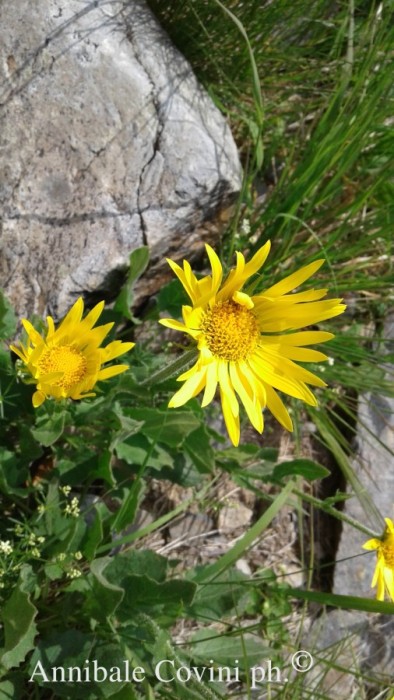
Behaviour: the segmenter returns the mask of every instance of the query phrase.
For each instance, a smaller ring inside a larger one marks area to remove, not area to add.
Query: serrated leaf
[[[32,571],[30,566],[26,566],[22,568],[19,581],[11,596],[4,606],[1,612],[1,617],[4,627],[5,646],[0,651],[0,665],[8,670],[17,667],[23,662],[27,655],[35,646],[34,642],[37,632],[37,628],[34,621],[38,611],[34,604],[30,600]]]
[[[330,475],[330,471],[325,467],[311,460],[305,459],[296,459],[291,461],[279,463],[273,470],[273,478],[280,480],[287,476],[301,476],[308,480],[322,479]]]

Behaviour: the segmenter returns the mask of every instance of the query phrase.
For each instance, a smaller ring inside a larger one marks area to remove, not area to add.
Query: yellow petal
[[[220,392],[223,415],[225,422],[226,426],[230,439],[234,446],[238,446],[240,438],[240,430],[239,415],[234,415],[232,411],[226,394],[221,390]]]
[[[230,382],[228,372],[228,364],[226,360],[222,360],[217,363],[218,373],[218,379],[220,386],[221,391],[226,398],[226,402],[227,401],[234,416],[238,415],[239,411],[239,405],[233,388]]]
[[[195,374],[185,381],[182,387],[172,397],[168,405],[171,408],[176,408],[185,404],[190,399],[198,394],[202,389],[205,384],[206,366],[200,370],[195,372]]]
[[[313,262],[305,266],[282,280],[268,289],[264,291],[264,296],[274,297],[278,297],[288,293],[299,286],[316,272],[322,265],[325,261],[321,259]]]
[[[30,342],[35,346],[36,346],[43,343],[44,341],[40,334],[36,331],[30,322],[26,319],[22,319],[22,324],[24,327],[29,337]]]
[[[292,421],[285,406],[280,398],[274,389],[270,386],[267,383],[265,387],[267,396],[267,406],[270,411],[282,426],[290,432],[293,432],[293,426]]]
[[[86,332],[93,327],[100,316],[106,303],[102,301],[97,304],[94,307],[81,322],[81,326],[83,326],[83,331]]]
[[[383,570],[383,575],[385,587],[388,595],[394,603],[394,573],[392,569],[386,566]]]
[[[110,378],[130,369],[129,365],[123,364],[125,365],[120,364],[104,368],[99,371],[97,376],[97,380],[102,380]]]
[[[223,274],[223,269],[219,258],[216,253],[213,249],[209,244],[205,244],[206,251],[208,255],[211,266],[212,272],[212,292],[216,293],[221,283]]]
[[[267,241],[254,255],[250,261],[246,263],[244,272],[247,279],[254,275],[261,269],[265,262],[267,258],[271,248],[271,241]]]
[[[102,362],[107,362],[121,355],[126,353],[132,349],[136,344],[132,342],[125,342],[116,340],[109,343],[106,347],[102,349],[102,355],[103,357]]]
[[[251,297],[245,293],[238,291],[236,291],[233,295],[232,299],[236,303],[247,308],[247,309],[251,309],[254,307],[254,303]]]
[[[214,361],[207,365],[206,374],[206,382],[205,389],[201,405],[202,407],[206,407],[213,399],[215,395],[218,381],[218,372],[217,363],[218,362]]]
[[[278,350],[278,354],[289,359],[294,361],[305,362],[312,362],[314,363],[322,361],[326,361],[328,359],[327,355],[315,350],[302,347],[293,347],[289,345],[279,346]]]
[[[33,408],[38,408],[44,402],[46,398],[45,394],[41,391],[37,391],[33,394],[32,398]]]
[[[264,425],[263,419],[262,408],[257,399],[256,396],[250,395],[247,390],[242,381],[242,379],[238,372],[239,370],[237,363],[231,362],[229,367],[230,371],[230,376],[231,382],[235,390],[238,394],[244,406],[250,421],[255,428],[260,433],[262,433]]]
[[[20,349],[13,345],[10,345],[9,348],[11,351],[18,355],[18,356],[24,363],[28,363],[28,358],[27,353],[23,346],[22,345]]]
[[[75,326],[80,322],[84,309],[84,305],[82,297],[79,297],[62,321],[58,329],[57,328],[57,333],[60,335],[68,331],[69,327]]]
[[[249,363],[254,372],[263,380],[265,385],[268,384],[275,388],[288,394],[289,395],[302,400],[308,404],[313,406],[317,406],[317,400],[307,386],[286,376],[279,375],[265,359],[263,360],[255,355],[249,359]]]
[[[372,550],[377,549],[379,548],[381,544],[381,540],[380,540],[376,538],[372,538],[365,542],[361,547],[367,550]]]
[[[387,528],[390,533],[394,535],[394,522],[389,518],[385,518],[385,522],[387,526]]]
[[[194,295],[192,287],[191,288],[190,283],[187,279],[184,270],[176,263],[170,259],[166,258],[167,262],[180,281],[189,297],[190,297],[193,302],[194,298]]]
[[[335,337],[333,333],[322,331],[303,331],[286,334],[287,335],[266,336],[262,336],[262,340],[265,342],[271,342],[275,343],[278,342],[282,345],[301,346],[323,343],[328,341]]]

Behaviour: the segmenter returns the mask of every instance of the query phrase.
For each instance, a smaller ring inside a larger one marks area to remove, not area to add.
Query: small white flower
[[[333,357],[328,357],[328,364],[329,366],[333,366],[335,361]]]
[[[249,219],[245,218],[244,218],[241,223],[241,232],[245,235],[249,235],[251,230],[250,222]]]
[[[76,560],[80,560],[84,557],[83,556],[81,551],[76,551],[78,552],[75,552],[74,557]]]
[[[67,574],[67,578],[74,579],[79,577],[82,575],[80,571],[78,569],[74,568],[73,568],[68,571]]]
[[[64,512],[66,515],[70,515],[73,517],[78,517],[80,513],[79,503],[77,497],[73,497],[75,498],[72,498],[71,503],[66,505]]]
[[[64,495],[68,496],[70,494],[71,490],[71,486],[67,485],[65,485],[60,487],[60,491],[62,491]]]
[[[0,553],[7,555],[11,554],[13,552],[13,548],[9,540],[5,541],[0,540]]]

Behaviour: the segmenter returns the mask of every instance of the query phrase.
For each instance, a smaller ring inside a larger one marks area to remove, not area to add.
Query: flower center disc
[[[381,547],[381,551],[384,557],[385,563],[386,566],[394,570],[394,535],[390,535],[386,536],[383,541]]]
[[[49,374],[58,372],[62,372],[63,376],[54,382],[57,386],[61,386],[65,389],[69,389],[83,379],[86,373],[87,363],[86,359],[75,347],[68,345],[51,348],[43,353],[38,365],[41,374]]]
[[[257,320],[253,313],[247,308],[232,301],[218,302],[212,309],[205,314],[201,329],[203,331],[208,348],[217,357],[230,361],[245,360],[255,347],[259,336],[259,330]]]

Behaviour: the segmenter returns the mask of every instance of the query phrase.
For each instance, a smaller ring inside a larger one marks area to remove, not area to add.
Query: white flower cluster
[[[70,503],[65,506],[64,512],[66,515],[70,515],[73,517],[78,517],[80,513],[79,502],[77,497],[73,497]]]
[[[13,548],[9,540],[4,541],[0,539],[0,553],[5,555],[9,555],[13,552]]]

